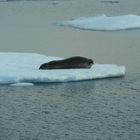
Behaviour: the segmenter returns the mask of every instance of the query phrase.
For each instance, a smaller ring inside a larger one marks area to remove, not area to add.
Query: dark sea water
[[[65,2],[65,1],[53,3],[31,3],[23,2],[0,3],[0,52],[34,52],[54,56],[67,57],[75,55],[80,55],[90,57],[97,63],[125,65],[126,67],[126,77],[86,81],[77,82],[42,84],[28,87],[14,87],[3,85],[0,86],[0,140],[140,140],[140,67],[139,63],[140,59],[140,30],[123,31],[115,32],[100,32],[84,31],[73,29],[57,27],[55,23],[68,19],[84,16],[90,16],[102,14],[112,15],[135,14],[139,15],[140,11],[140,1],[122,0],[118,3],[111,4],[109,3],[98,1],[88,0],[88,2],[84,0],[72,0]]]
[[[140,83],[138,77],[132,80],[126,81],[125,78],[112,78],[110,79],[99,80],[93,81],[73,82],[69,83],[56,83],[40,85],[37,85],[33,87],[16,87],[0,86],[0,138],[2,140],[57,140],[86,140],[84,139],[93,140],[139,140],[140,138],[140,92],[139,87]]]

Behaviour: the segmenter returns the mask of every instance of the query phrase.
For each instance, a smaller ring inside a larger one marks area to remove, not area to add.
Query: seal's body
[[[74,69],[87,68],[91,68],[91,67],[94,63],[92,59],[89,59],[84,57],[78,56],[74,56],[76,57],[73,57],[61,60],[57,60],[51,61],[47,63],[42,64],[39,69],[44,69],[42,70],[49,69]]]

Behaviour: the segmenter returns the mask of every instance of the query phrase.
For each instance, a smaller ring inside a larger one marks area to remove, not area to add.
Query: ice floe
[[[11,84],[11,86],[34,86],[34,84],[32,83],[22,82],[20,83],[21,82],[17,83]]]
[[[39,70],[39,66],[43,63],[50,62],[48,61],[59,59],[63,59],[61,58],[48,56],[32,53],[0,53],[0,84],[8,84],[12,86],[33,86],[35,82],[36,83],[40,83],[57,82],[67,82],[72,81],[89,80],[103,78],[124,76],[125,74],[125,67],[123,66],[118,66],[114,64],[94,64],[91,69],[73,69],[53,70]]]
[[[124,30],[129,29],[133,29],[140,28],[140,16],[136,15],[128,15],[114,16],[110,16],[102,15],[100,16],[86,17],[82,17],[72,20],[63,21],[58,24],[59,25],[64,26],[68,26],[81,29],[93,30],[106,31]]]

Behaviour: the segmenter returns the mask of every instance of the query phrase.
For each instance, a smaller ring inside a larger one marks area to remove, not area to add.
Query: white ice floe
[[[102,16],[85,17],[77,18],[78,19],[64,21],[58,24],[59,25],[64,26],[68,26],[81,29],[93,30],[106,31],[113,31],[118,30],[131,29],[140,28],[140,16],[136,15],[129,15],[115,16],[111,16],[109,17],[105,15],[100,15]]]
[[[39,70],[39,66],[43,63],[44,63],[48,62],[52,60],[60,59],[62,58],[46,56],[38,54],[30,53],[0,53],[0,84],[9,84],[13,86],[19,86],[32,85],[35,83],[39,83],[58,82],[64,82],[73,81],[88,80],[102,78],[115,77],[124,76],[125,74],[125,67],[123,66],[119,66],[112,64],[94,64],[91,69],[74,69],[54,70]]]
[[[22,82],[20,83],[21,82],[17,83],[11,84],[11,86],[34,86],[34,84],[32,83]]]

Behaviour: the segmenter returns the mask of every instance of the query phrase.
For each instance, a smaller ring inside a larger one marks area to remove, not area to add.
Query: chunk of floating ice
[[[40,65],[44,63],[48,62],[52,60],[62,59],[62,58],[46,56],[38,54],[30,53],[0,53],[0,60],[2,60],[0,64],[0,84],[10,84],[13,86],[33,85],[33,83],[39,83],[58,82],[78,81],[83,80],[88,80],[101,78],[116,77],[124,76],[125,74],[125,67],[123,66],[119,66],[112,64],[95,64],[89,69],[77,69],[49,70],[39,70]]]
[[[34,86],[34,84],[32,83],[23,82],[19,83],[11,84],[11,86]]]
[[[68,26],[81,29],[93,30],[106,31],[113,31],[118,30],[131,29],[140,28],[140,16],[136,15],[127,15],[117,16],[113,16],[109,17],[105,15],[100,15],[102,16],[85,17],[78,18],[73,20],[64,21],[58,24],[59,25],[64,26]]]

